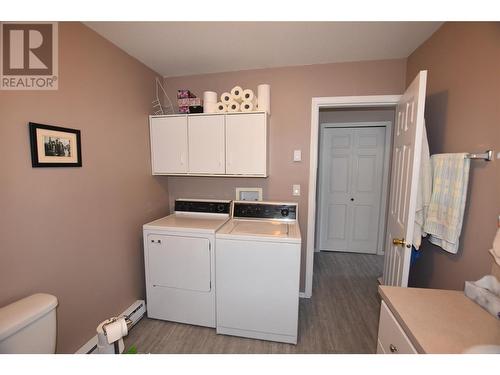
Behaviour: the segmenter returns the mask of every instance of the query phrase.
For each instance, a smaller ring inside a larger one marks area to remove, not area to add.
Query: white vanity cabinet
[[[381,305],[378,336],[377,345],[377,354],[417,354],[417,351],[414,347],[411,342],[386,304],[382,300]]]
[[[150,130],[152,169],[153,175],[179,175],[253,177],[267,177],[267,114],[263,112],[253,112],[251,113],[209,114],[150,116]]]

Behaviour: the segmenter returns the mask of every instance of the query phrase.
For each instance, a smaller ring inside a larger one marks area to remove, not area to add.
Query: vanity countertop
[[[462,353],[469,348],[476,345],[500,345],[500,321],[479,306],[464,295],[463,291],[416,288],[405,288],[385,286],[379,286],[379,293],[419,353]]]

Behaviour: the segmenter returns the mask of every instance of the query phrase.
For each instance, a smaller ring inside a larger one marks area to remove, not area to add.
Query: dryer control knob
[[[289,214],[289,210],[287,209],[281,209],[281,215],[285,217],[287,217]]]

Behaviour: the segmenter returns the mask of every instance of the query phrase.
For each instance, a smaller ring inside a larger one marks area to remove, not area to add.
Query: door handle
[[[404,237],[403,239],[401,239],[393,238],[392,242],[394,245],[405,246],[406,244]]]

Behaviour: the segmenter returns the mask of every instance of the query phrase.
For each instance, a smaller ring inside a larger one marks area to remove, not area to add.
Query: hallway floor
[[[225,353],[229,354],[332,353],[376,353],[376,345],[380,302],[377,292],[377,278],[382,274],[383,256],[345,253],[322,252],[315,254],[313,293],[313,299],[300,299],[299,316],[299,336],[297,345],[293,345],[228,336],[217,335],[214,329],[144,318],[131,330],[125,341],[126,350],[132,345],[136,346],[139,353]]]

